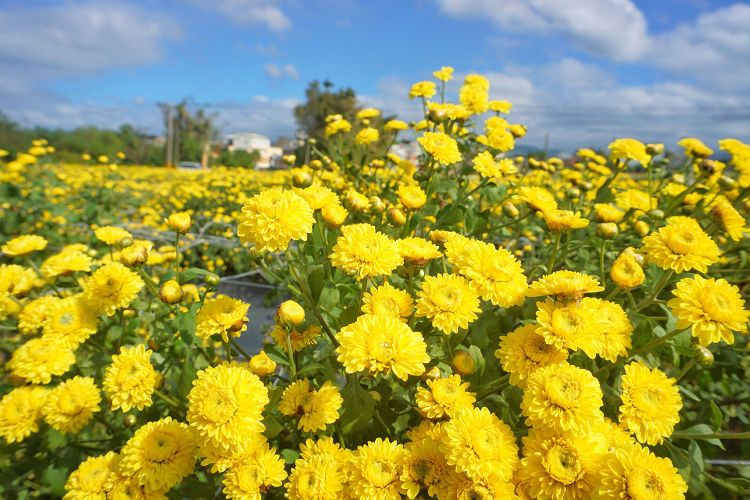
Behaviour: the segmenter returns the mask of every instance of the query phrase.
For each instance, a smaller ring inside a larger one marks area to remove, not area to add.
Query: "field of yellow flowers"
[[[453,70],[447,66],[411,88],[410,95],[424,110],[424,120],[411,124],[394,119],[374,128],[377,109],[363,109],[355,117],[328,116],[325,140],[313,144],[309,164],[274,173],[218,168],[200,173],[109,164],[83,166],[56,163],[42,138],[25,153],[0,158],[0,494],[4,498],[62,497],[72,499],[231,498],[348,499],[612,499],[747,498],[750,493],[750,352],[748,340],[750,146],[732,138],[718,142],[729,161],[715,161],[713,149],[694,137],[680,141],[681,157],[665,153],[665,146],[623,137],[603,151],[580,149],[572,161],[515,157],[512,150],[527,129],[510,121],[511,102],[489,100],[489,82],[480,75],[467,76],[455,103],[442,97]],[[247,328],[254,310],[248,302],[216,292],[222,276],[252,273],[279,290],[275,322],[267,329]],[[424,154],[416,164],[389,153],[389,145],[406,133],[415,133]],[[246,338],[263,348],[248,352]]]

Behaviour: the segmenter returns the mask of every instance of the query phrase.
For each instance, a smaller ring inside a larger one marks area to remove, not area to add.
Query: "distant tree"
[[[295,107],[294,114],[298,127],[310,137],[318,140],[323,138],[326,124],[325,119],[327,115],[340,114],[348,120],[353,120],[356,113],[360,108],[354,90],[348,87],[334,91],[334,84],[327,80],[322,83],[316,80],[309,83],[305,92],[306,102]]]
[[[224,166],[231,167],[246,167],[250,168],[255,166],[260,156],[259,152],[255,151],[249,152],[240,150],[234,151],[229,151],[228,149],[224,149],[221,153],[219,159],[219,163]]]
[[[171,160],[174,165],[181,160],[194,161],[200,160],[203,166],[207,168],[210,155],[211,143],[218,138],[218,131],[214,125],[216,115],[208,114],[200,108],[194,113],[190,111],[188,100],[184,99],[176,105],[164,103],[158,104],[164,120],[165,134],[167,140],[165,144],[166,152],[166,164]],[[170,157],[170,147],[173,155]]]

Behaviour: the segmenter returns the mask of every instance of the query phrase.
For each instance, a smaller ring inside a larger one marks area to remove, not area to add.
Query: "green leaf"
[[[480,377],[484,373],[485,365],[485,360],[483,355],[480,349],[475,344],[469,347],[469,352],[473,359],[475,364],[475,373]]]
[[[370,393],[359,385],[355,378],[350,378],[342,391],[342,396],[344,400],[341,410],[341,428],[344,435],[356,435],[361,433],[371,424],[374,411],[374,401]]]
[[[180,375],[178,383],[178,391],[182,399],[186,398],[192,387],[193,380],[196,378],[197,374],[196,368],[195,368],[192,354],[188,353],[185,359]]]
[[[291,449],[283,449],[280,453],[283,458],[287,464],[292,464],[299,458],[300,454],[299,452]]]
[[[307,280],[311,293],[313,301],[318,301],[325,284],[325,270],[322,264],[317,264],[310,267],[307,277]]]
[[[723,421],[723,414],[721,410],[714,401],[709,401],[710,405],[711,415],[713,425],[717,428],[721,428]]]
[[[696,441],[691,441],[689,445],[688,452],[688,457],[692,473],[694,477],[698,477],[704,468],[703,456],[700,447]]]
[[[198,268],[189,268],[180,272],[180,281],[183,283],[190,281],[200,276],[205,276],[211,273],[206,270]]]
[[[318,303],[320,307],[323,311],[331,311],[334,307],[340,303],[340,293],[337,287],[326,286],[328,287],[323,288],[321,293],[319,295]]]
[[[65,469],[59,468],[49,465],[42,473],[42,482],[50,488],[50,493],[56,496],[62,497],[65,493],[64,485],[65,485],[67,478],[67,472]]]
[[[264,435],[267,439],[271,439],[277,436],[283,429],[283,427],[273,415],[268,414],[263,418],[263,423],[265,427]]]

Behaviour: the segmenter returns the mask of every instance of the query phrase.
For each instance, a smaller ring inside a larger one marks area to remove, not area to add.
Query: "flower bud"
[[[608,223],[601,223],[597,224],[597,234],[605,239],[612,239],[617,236],[619,231],[616,223],[610,222]]]
[[[183,292],[181,287],[179,283],[175,280],[168,280],[162,284],[160,291],[160,298],[164,303],[172,305],[177,303],[181,301],[183,297]]]
[[[381,401],[382,397],[379,391],[375,391],[375,390],[369,392],[373,400],[377,403],[378,403]]]
[[[129,414],[124,417],[124,422],[127,427],[131,427],[135,424],[137,420],[135,415],[131,414]]]
[[[703,366],[711,366],[714,362],[714,356],[712,352],[706,347],[696,344],[694,347],[694,358],[696,362]]]
[[[591,182],[586,181],[578,183],[578,187],[582,190],[584,191],[588,191],[592,189],[593,188],[593,184]]]
[[[311,174],[303,170],[295,171],[292,177],[292,182],[295,187],[300,188],[304,188],[308,187],[312,184],[313,180]]]
[[[186,212],[177,212],[170,215],[167,220],[167,224],[169,228],[176,232],[180,234],[186,233],[189,229],[192,223],[191,216]]]
[[[370,207],[370,211],[375,214],[381,214],[385,209],[385,205],[381,198],[377,196],[371,196],[369,199]]]
[[[580,197],[581,193],[580,189],[576,188],[577,187],[572,187],[567,190],[565,194],[566,198],[573,200],[577,199]]]
[[[658,209],[653,209],[648,212],[648,216],[653,220],[663,220],[665,215],[663,211]]]
[[[148,249],[142,245],[132,245],[123,249],[120,253],[120,262],[127,267],[135,267],[145,263],[148,259]]]
[[[628,252],[626,248],[618,257],[613,264],[610,270],[610,276],[614,283],[621,288],[628,289],[641,285],[645,279],[645,275],[641,264],[643,257],[632,252]],[[641,262],[634,256],[636,255],[640,256]]]
[[[469,352],[465,350],[458,350],[454,355],[452,360],[452,364],[455,371],[461,375],[469,375],[473,373],[475,369],[475,362],[473,358]]]
[[[734,190],[737,186],[737,181],[729,176],[723,175],[718,180],[721,187],[726,190]]]
[[[423,182],[427,180],[429,174],[427,170],[425,169],[420,169],[416,171],[415,171],[413,175],[413,178],[418,182]]]
[[[129,247],[133,245],[133,241],[131,237],[123,237],[116,243],[116,247],[120,249],[123,249]]]
[[[251,372],[260,377],[270,375],[274,373],[277,365],[263,350],[260,353],[252,357],[249,361],[249,367]]]
[[[635,223],[634,228],[637,233],[642,237],[647,235],[650,231],[650,229],[649,225],[645,222],[641,220],[640,220]]]
[[[433,367],[426,371],[421,376],[422,380],[436,380],[440,378],[441,374],[440,370],[437,366],[433,366]]]
[[[368,210],[369,206],[369,200],[365,196],[355,190],[351,190],[346,193],[345,199],[345,203],[346,207],[353,211],[358,212],[364,212]]]
[[[276,314],[276,321],[284,326],[290,327],[297,326],[304,322],[305,318],[305,311],[298,303],[292,300],[287,300],[279,305]]]
[[[387,217],[392,226],[399,227],[403,226],[406,221],[406,217],[403,211],[399,208],[390,208],[387,213]]]
[[[220,277],[216,274],[212,273],[209,273],[205,275],[204,280],[206,284],[210,287],[217,287],[220,281]]]
[[[519,215],[519,211],[517,207],[513,203],[509,201],[505,201],[502,205],[502,210],[504,214],[508,217],[513,218],[517,218]]]

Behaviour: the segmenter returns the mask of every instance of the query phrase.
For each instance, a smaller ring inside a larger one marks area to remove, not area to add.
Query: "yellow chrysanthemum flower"
[[[39,431],[39,423],[48,392],[46,388],[39,386],[22,386],[13,389],[2,397],[0,401],[0,436],[8,443],[20,442],[30,435]]]
[[[339,115],[338,114],[338,119],[329,120],[325,128],[325,136],[330,137],[339,133],[348,133],[351,129],[351,123]]]
[[[87,247],[84,245],[75,244],[64,247],[59,253],[48,258],[43,262],[40,268],[43,275],[48,279],[52,279],[61,276],[68,276],[76,272],[90,272],[93,259],[86,253]]]
[[[425,342],[420,333],[415,332],[403,322],[391,316],[366,314],[360,316],[355,322],[344,327],[335,335],[340,345],[336,349],[338,359],[344,366],[347,373],[367,371],[373,375],[382,372],[391,372],[397,377],[405,381],[409,375],[421,375],[425,370],[424,364],[430,361]]]
[[[617,286],[628,289],[639,286],[645,279],[645,274],[641,264],[633,253],[629,252],[622,252],[614,262],[610,271],[610,277]]]
[[[118,310],[129,306],[144,286],[144,282],[137,274],[118,262],[114,262],[105,265],[96,270],[86,281],[84,287],[85,300],[96,310],[111,316]]]
[[[510,374],[509,383],[525,389],[528,377],[541,367],[563,362],[567,360],[568,354],[567,350],[558,348],[546,342],[544,337],[536,333],[537,325],[533,324],[528,324],[519,327],[506,335],[500,338],[499,348],[495,352],[495,356],[502,364],[503,369]]]
[[[622,138],[609,143],[608,148],[611,152],[612,158],[618,159],[623,161],[634,160],[639,162],[645,167],[647,167],[651,161],[651,156],[647,153],[645,144],[635,139],[629,138]]]
[[[334,423],[339,417],[338,411],[344,401],[337,387],[327,380],[318,390],[314,389],[308,379],[304,378],[291,383],[284,391],[278,406],[280,412],[285,415],[298,418],[297,427],[306,432],[312,432],[325,429],[329,424]]]
[[[516,199],[528,205],[532,210],[544,213],[548,211],[556,210],[558,206],[554,196],[547,190],[543,188],[534,186],[521,186],[517,191]]]
[[[67,372],[75,362],[75,355],[72,349],[61,341],[57,341],[51,338],[46,337],[32,339],[16,348],[7,366],[14,375],[34,384],[46,384],[50,382],[53,376],[58,376]]]
[[[104,455],[89,457],[79,464],[78,468],[71,473],[64,486],[66,493],[63,500],[79,500],[99,498],[105,499],[108,491],[107,484],[112,471],[113,462],[116,458],[115,452],[109,452]]]
[[[600,435],[588,433],[575,433],[560,435],[534,429],[523,439],[524,449],[518,476],[520,483],[524,484],[532,498],[547,498],[561,500],[588,500],[595,494],[598,483],[599,472],[602,468],[605,455],[604,443]]]
[[[254,442],[255,434],[263,431],[265,427],[262,422],[262,410],[268,402],[268,391],[258,377],[245,368],[231,365],[213,366],[200,371],[188,396],[188,405],[187,420],[199,439],[206,441],[210,440],[215,446],[225,449],[235,448],[242,451]]]
[[[603,396],[598,380],[587,370],[562,362],[540,368],[530,375],[527,381],[521,406],[522,411],[526,418],[527,425],[560,433],[570,432],[578,434],[588,432],[603,416],[601,409]]]
[[[553,296],[560,300],[580,300],[587,293],[593,293],[603,291],[603,287],[600,286],[597,278],[585,274],[567,270],[560,270],[544,276],[530,284],[527,294],[528,297],[532,297]]]
[[[428,317],[434,327],[446,334],[456,333],[463,328],[468,328],[469,324],[475,320],[480,309],[479,295],[474,287],[462,276],[443,273],[435,276],[426,276],[421,289],[418,293],[416,317]]]
[[[123,456],[121,454],[113,456],[109,464],[110,472],[105,484],[105,489],[107,492],[107,498],[121,500],[137,499],[142,500],[168,500],[166,494],[162,491],[154,490],[147,486],[139,484],[137,476],[129,475],[121,466]]]
[[[261,500],[272,487],[280,487],[287,476],[283,459],[277,455],[276,450],[271,448],[266,444],[252,455],[227,470],[223,482],[223,491],[228,499],[247,500]]]
[[[642,251],[648,262],[654,263],[663,269],[671,269],[679,273],[694,269],[705,274],[709,266],[717,262],[719,258],[719,250],[716,244],[703,230],[696,220],[689,217],[679,216],[667,218],[667,225],[644,238]]]
[[[355,143],[362,145],[367,145],[378,141],[380,139],[378,130],[372,127],[365,127],[358,132],[355,137]]]
[[[225,448],[216,445],[210,440],[198,440],[198,454],[201,459],[201,465],[210,467],[211,472],[218,473],[224,472],[229,468],[242,462],[267,444],[267,440],[263,434],[259,432],[248,433],[247,445],[242,448],[231,447]]]
[[[95,313],[80,294],[62,299],[49,301],[47,306],[46,317],[43,327],[43,336],[58,341],[74,350],[97,331],[98,321]]]
[[[0,251],[5,254],[11,256],[23,256],[46,248],[48,243],[46,239],[40,236],[34,235],[21,235],[8,241],[0,247]]]
[[[456,239],[446,244],[446,250],[451,249],[452,256],[451,261],[455,271],[469,279],[470,283],[478,290],[482,298],[491,302],[495,305],[506,308],[521,304],[525,298],[528,287],[521,263],[509,252],[503,248],[497,248],[491,244],[475,240],[463,241]],[[464,246],[455,256],[457,246]]]
[[[604,223],[611,222],[619,223],[624,217],[624,212],[620,209],[610,204],[598,203],[594,205],[596,221]]]
[[[421,81],[412,85],[409,92],[409,98],[413,99],[416,97],[422,97],[428,99],[434,96],[436,92],[436,84],[431,81]]]
[[[308,204],[313,210],[320,210],[327,206],[335,205],[339,205],[339,199],[335,192],[327,187],[315,184],[314,184],[306,188],[297,190],[296,191]]]
[[[108,245],[114,245],[124,238],[132,238],[132,234],[126,230],[115,226],[105,226],[95,229],[94,231],[96,238]]]
[[[419,266],[423,266],[433,260],[442,256],[437,246],[430,242],[422,238],[414,237],[407,237],[397,241],[399,253],[403,259],[405,263]]]
[[[426,202],[427,204],[427,194],[418,185],[409,186],[402,184],[398,189],[398,199],[406,210],[418,210],[423,207]]]
[[[152,351],[147,349],[142,345],[132,347],[126,346],[121,347],[118,355],[113,356],[111,365],[104,372],[103,388],[111,400],[111,409],[126,412],[135,407],[140,411],[152,405],[152,394],[160,376],[156,371],[150,361]]]
[[[617,499],[621,498],[642,499],[683,499],[687,489],[687,484],[669,459],[657,457],[646,448],[633,444],[617,451],[607,459],[606,466],[600,469],[600,484],[597,498],[607,498]]]
[[[122,458],[119,465],[121,469],[126,475],[134,477],[138,484],[146,486],[150,489],[158,491],[167,491],[180,482],[193,471],[195,463],[196,442],[193,435],[188,426],[169,417],[165,417],[157,421],[147,423],[138,429],[121,450]]]
[[[556,209],[554,210],[549,210],[543,213],[543,217],[550,232],[555,233],[559,233],[576,229],[588,227],[589,223],[588,219],[583,218],[580,216],[580,212],[574,212],[567,210],[562,210]]]
[[[711,206],[711,212],[718,220],[724,229],[727,235],[734,241],[739,241],[748,230],[745,219],[724,196],[720,196]]]
[[[426,434],[405,444],[406,454],[401,475],[401,482],[408,498],[415,498],[421,490],[426,491],[429,495],[439,497],[447,475],[453,467],[448,466],[446,459],[440,448],[441,442],[439,436]]]
[[[308,234],[312,232],[314,221],[313,210],[303,198],[292,191],[275,187],[262,191],[254,196],[243,206],[239,219],[238,234],[242,243],[252,243],[258,251],[284,251],[292,240],[306,240]]]
[[[293,352],[298,352],[311,345],[315,345],[322,331],[320,327],[316,325],[312,325],[301,329],[293,326],[288,332]],[[287,351],[287,331],[283,326],[276,324],[271,333],[272,337],[276,343],[282,350]]]
[[[17,265],[6,265],[0,265],[0,292],[5,292],[17,298],[25,297],[36,285],[38,276],[34,270]]]
[[[713,150],[706,146],[703,142],[696,138],[688,137],[680,140],[676,143],[683,147],[687,156],[691,158],[705,158],[710,156],[713,154]]]
[[[649,197],[648,193],[638,189],[628,189],[615,194],[615,201],[618,207],[626,211],[631,210],[646,212],[658,206],[658,200],[654,197]]]
[[[446,165],[454,164],[461,161],[462,157],[458,147],[458,143],[453,138],[446,134],[441,132],[426,132],[421,136],[417,140],[428,155],[435,159],[439,163]]]
[[[453,417],[463,410],[472,408],[476,399],[475,393],[468,391],[469,383],[462,381],[460,375],[454,375],[426,381],[428,388],[418,387],[416,397],[417,409],[424,416],[430,419],[439,419],[445,417]]]
[[[750,312],[745,307],[745,303],[737,286],[731,284],[724,279],[704,278],[696,274],[693,278],[683,278],[672,292],[676,297],[666,302],[678,320],[676,328],[683,329],[692,327],[692,333],[698,340],[701,345],[706,346],[723,340],[728,344],[734,344],[734,336],[733,331],[743,332],[747,331],[747,323],[750,318]]]
[[[547,299],[537,303],[536,317],[538,325],[535,332],[544,337],[545,341],[559,349],[583,350],[589,358],[593,358],[602,351],[602,338],[593,315],[593,311],[575,302],[564,303]]]
[[[342,234],[337,240],[330,257],[332,265],[341,269],[348,274],[352,275],[359,280],[380,275],[388,275],[404,261],[399,252],[397,242],[377,231],[370,224],[355,224],[341,227]]]
[[[614,363],[619,356],[626,356],[632,344],[633,327],[626,313],[619,304],[601,299],[588,297],[581,300],[580,307],[592,311],[592,318],[601,337],[601,346],[598,353],[601,357]]]
[[[77,376],[65,381],[48,392],[43,410],[45,422],[53,428],[63,433],[77,433],[93,418],[93,414],[100,411],[101,394],[93,378]]]
[[[401,468],[406,457],[406,452],[402,445],[394,441],[379,438],[374,441],[358,447],[353,456],[351,466],[352,476],[350,482],[355,498],[365,498],[375,500],[398,500],[404,492],[400,479]]]
[[[440,70],[433,71],[433,76],[439,80],[445,82],[450,81],[453,77],[454,68],[449,66],[442,66]]]
[[[219,335],[224,343],[229,342],[230,337],[238,338],[247,328],[246,317],[250,304],[246,303],[241,300],[222,295],[220,295],[206,301],[196,315],[196,335],[203,340],[207,340],[214,335]]]
[[[443,448],[448,464],[456,467],[459,472],[464,472],[474,481],[487,480],[497,475],[502,481],[509,481],[518,464],[518,450],[514,434],[508,426],[486,408],[473,408],[460,412],[444,425]]]
[[[470,478],[467,474],[454,471],[450,471],[446,476],[438,498],[447,498],[459,500],[484,500],[507,499],[515,499],[514,486],[511,482],[502,480],[499,475],[494,475],[488,478],[476,479]]]
[[[346,480],[345,473],[332,457],[324,455],[315,455],[309,458],[301,458],[296,461],[286,484],[286,496],[291,500],[339,500]]]
[[[496,184],[502,184],[508,175],[516,173],[517,169],[513,161],[507,157],[496,161],[489,151],[484,151],[477,154],[472,161],[474,170],[478,172],[482,177],[487,179]]]
[[[675,425],[680,421],[679,412],[682,407],[682,401],[674,378],[668,378],[664,373],[657,369],[650,369],[639,362],[634,362],[627,365],[622,380],[622,387],[620,413],[620,422],[626,426],[639,442],[651,445],[660,444],[664,438],[672,434]]]
[[[383,285],[373,288],[363,294],[362,299],[362,312],[366,314],[388,315],[405,321],[414,313],[414,300],[408,292],[396,288],[386,281]]]
[[[61,299],[53,295],[43,295],[25,304],[18,316],[18,327],[21,332],[28,335],[35,334],[43,327],[50,316],[50,311],[53,304]]]

